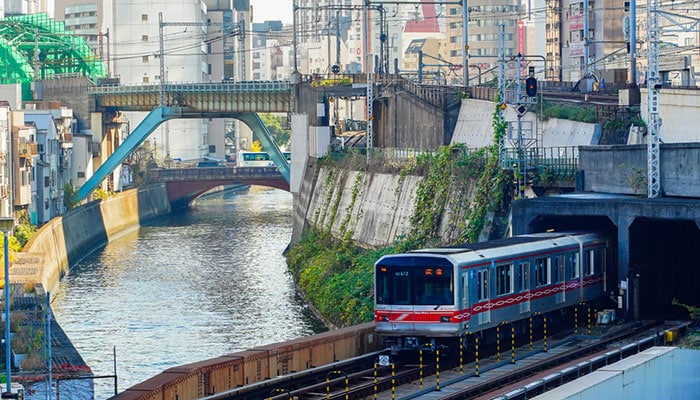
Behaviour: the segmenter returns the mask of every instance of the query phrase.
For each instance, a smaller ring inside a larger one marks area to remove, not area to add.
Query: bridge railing
[[[576,172],[579,168],[579,151],[577,146],[558,146],[554,147],[532,148],[524,149],[522,152],[515,148],[509,148],[505,149],[503,158],[501,161],[502,168],[512,170],[522,169],[524,163],[525,168],[534,178],[536,184],[561,184],[565,182],[573,183]]]
[[[517,148],[506,148],[501,159],[501,168],[508,170],[517,171],[524,164],[534,184],[555,185],[559,184],[569,186],[574,182],[576,172],[579,168],[579,151],[577,146],[555,146],[557,147],[533,148],[524,149],[521,154]],[[400,171],[405,163],[414,160],[422,155],[432,155],[437,151],[403,148],[373,148],[369,163],[373,168],[387,172],[396,170]],[[330,156],[334,159],[339,160],[348,157],[356,159],[357,163],[362,164],[366,163],[366,154],[364,149],[349,149],[339,152],[333,152]],[[464,148],[460,151],[475,153],[484,149]],[[487,156],[484,152],[484,163]]]
[[[198,181],[215,180],[246,179],[261,179],[280,178],[281,174],[276,167],[197,167],[193,168],[155,169],[147,170],[147,178],[151,181],[159,182],[170,181]]]
[[[262,92],[279,93],[291,92],[291,83],[288,81],[239,81],[239,82],[224,80],[226,81],[205,83],[199,82],[177,82],[167,83],[163,86],[166,92],[203,93],[219,92],[222,93],[258,93]],[[88,88],[88,93],[94,95],[121,94],[144,93],[156,94],[160,92],[161,84],[142,84],[112,85],[90,85]]]

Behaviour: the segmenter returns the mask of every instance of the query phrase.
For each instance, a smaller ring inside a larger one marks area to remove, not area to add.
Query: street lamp
[[[10,291],[9,268],[9,233],[12,229],[14,224],[14,218],[10,217],[0,217],[0,228],[3,232],[4,244],[4,283],[5,305],[5,330],[6,368],[6,392],[11,394],[11,354],[10,331]]]

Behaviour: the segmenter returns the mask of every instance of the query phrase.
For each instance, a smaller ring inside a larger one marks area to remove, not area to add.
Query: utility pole
[[[660,194],[660,145],[659,132],[661,124],[661,120],[659,114],[659,89],[661,85],[659,74],[658,45],[659,38],[658,13],[658,0],[649,0],[647,6],[647,41],[648,63],[647,79],[648,119],[647,124],[649,133],[647,141],[647,150],[648,198],[657,198]]]
[[[373,146],[373,129],[372,125],[373,121],[373,77],[371,64],[371,55],[369,51],[369,38],[368,25],[369,21],[368,12],[369,0],[366,0],[363,4],[364,41],[364,56],[366,80],[366,160],[368,165],[370,160]]]
[[[648,133],[647,146],[647,172],[648,198],[656,198],[662,195],[661,191],[660,130],[662,123],[660,116],[659,92],[663,84],[661,80],[659,69],[659,47],[660,35],[659,16],[661,15],[678,28],[674,29],[664,29],[664,31],[697,32],[700,19],[659,10],[659,0],[648,0],[647,9],[647,54],[648,64],[646,78],[648,107],[647,124]],[[637,24],[633,19],[630,24]]]
[[[500,103],[499,108],[498,121],[501,125],[505,121],[506,97],[505,59],[505,25],[500,23],[499,28],[498,66],[498,85],[499,91],[498,91]],[[506,160],[505,137],[502,135],[498,137],[498,143],[497,143],[499,155],[499,161],[503,164]]]
[[[465,91],[469,88],[469,32],[468,27],[469,21],[468,0],[462,0],[462,8],[463,30],[463,51],[462,58],[463,72],[463,76]]]
[[[584,77],[586,83],[586,87],[585,92],[588,92],[589,62],[589,46],[590,42],[589,37],[589,11],[588,13],[589,4],[588,0],[584,0],[583,4],[584,20],[584,74],[583,79]]]

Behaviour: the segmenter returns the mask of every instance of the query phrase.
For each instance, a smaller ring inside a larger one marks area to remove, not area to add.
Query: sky
[[[294,1],[290,0],[250,0],[250,3],[253,7],[253,22],[263,22],[267,20],[280,20],[285,23],[292,23],[293,17],[292,6]]]

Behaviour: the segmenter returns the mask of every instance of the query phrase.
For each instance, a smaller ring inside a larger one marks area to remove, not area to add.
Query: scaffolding
[[[76,75],[89,77],[94,81],[107,76],[105,62],[93,52],[83,36],[66,30],[64,22],[51,19],[46,12],[26,15],[9,16],[0,21],[0,83],[18,83],[27,84],[32,82],[57,76]]]

